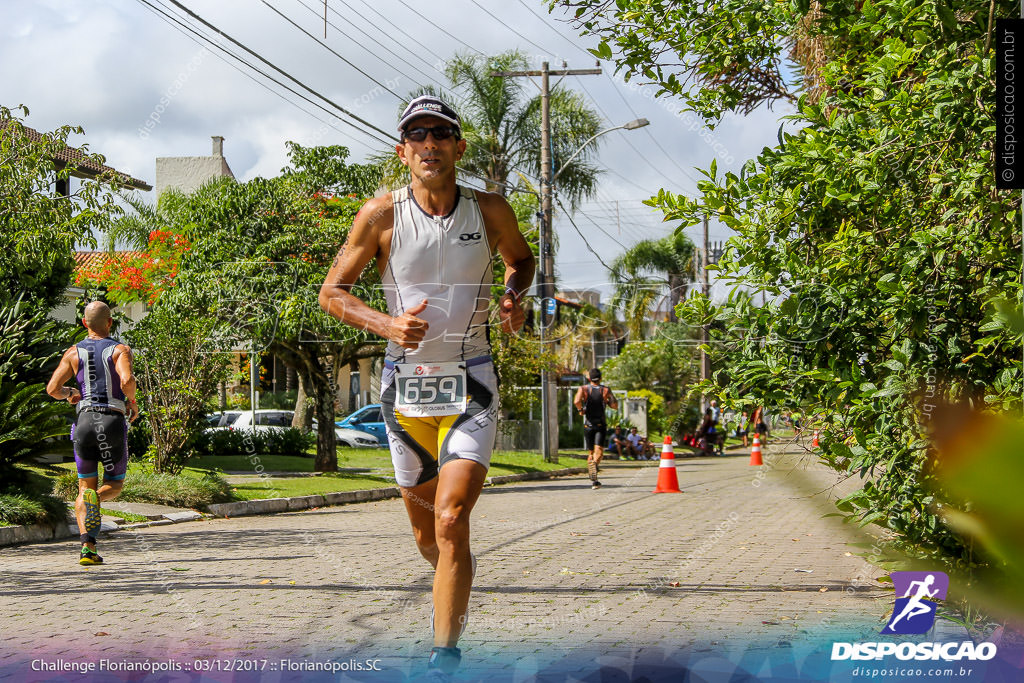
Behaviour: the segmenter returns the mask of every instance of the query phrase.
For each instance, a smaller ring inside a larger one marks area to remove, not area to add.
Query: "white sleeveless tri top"
[[[389,314],[395,317],[426,299],[429,305],[416,316],[428,322],[429,326],[425,337],[416,350],[405,349],[393,342],[388,343],[386,359],[392,362],[444,362],[466,360],[488,355],[490,347],[487,327],[491,294],[493,256],[475,190],[458,185],[455,206],[447,216],[431,216],[417,204],[410,186],[392,192],[394,215],[390,254],[382,281]]]

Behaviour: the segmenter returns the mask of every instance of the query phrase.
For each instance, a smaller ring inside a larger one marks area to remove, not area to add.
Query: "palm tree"
[[[409,100],[423,94],[434,94],[452,102],[460,114],[467,150],[459,166],[463,170],[485,179],[487,190],[507,195],[514,188],[524,188],[530,183],[519,174],[540,178],[541,99],[539,95],[528,98],[526,82],[516,79],[490,76],[493,71],[523,70],[529,66],[526,56],[518,51],[510,51],[491,57],[467,54],[456,55],[447,65],[445,71],[451,88],[447,91],[428,86],[410,93]],[[552,166],[556,171],[591,137],[600,131],[601,119],[577,92],[555,85],[550,92],[550,105]],[[596,191],[599,169],[589,161],[597,147],[592,142],[561,171],[558,184],[559,193],[572,208]],[[405,182],[405,168],[395,164],[393,153],[389,151],[374,160],[386,166],[385,185],[396,186]]]
[[[611,266],[611,277],[617,285],[611,306],[622,311],[631,339],[643,340],[645,336],[645,324],[649,317],[652,305],[667,294],[670,307],[669,321],[676,322],[675,307],[683,299],[687,285],[692,279],[695,245],[681,232],[656,240],[645,240],[638,243],[616,259]]]

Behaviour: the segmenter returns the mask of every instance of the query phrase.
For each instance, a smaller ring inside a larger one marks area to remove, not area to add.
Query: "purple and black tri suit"
[[[128,460],[126,408],[125,397],[113,358],[114,351],[121,342],[110,337],[101,339],[86,339],[76,345],[78,356],[78,370],[76,378],[82,398],[77,405],[77,416],[71,432],[71,436],[79,479],[98,477],[99,463],[103,463],[104,481],[119,481],[125,478]]]

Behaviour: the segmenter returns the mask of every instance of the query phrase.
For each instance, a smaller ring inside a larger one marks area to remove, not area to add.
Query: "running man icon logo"
[[[945,573],[937,571],[930,572],[914,571],[897,571],[889,574],[895,589],[896,599],[892,617],[881,634],[923,634],[930,630],[934,622],[937,604],[933,600],[945,600],[949,585],[949,578]]]

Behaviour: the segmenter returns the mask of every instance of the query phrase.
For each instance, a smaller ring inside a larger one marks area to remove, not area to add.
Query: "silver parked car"
[[[274,430],[282,430],[291,427],[295,411],[274,409],[259,409],[255,411],[256,420],[255,431],[260,432]],[[375,437],[364,432],[346,428],[336,427],[335,432],[338,445],[343,447],[376,448],[381,445]],[[252,411],[226,411],[222,420],[216,426],[212,426],[205,431],[234,430],[245,430],[252,429]],[[222,416],[220,412],[208,416],[208,419],[217,416]],[[317,424],[314,419],[313,430],[317,430]]]

